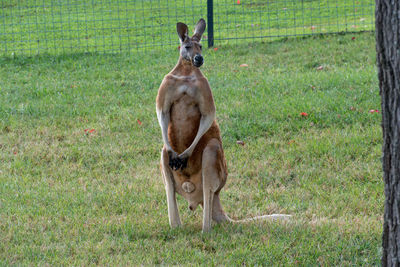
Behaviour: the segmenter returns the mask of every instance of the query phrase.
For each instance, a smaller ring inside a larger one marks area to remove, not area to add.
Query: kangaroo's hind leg
[[[212,217],[213,220],[218,223],[227,222],[232,222],[232,219],[229,218],[224,211],[222,206],[220,202],[219,192],[215,194],[213,198]]]
[[[219,188],[222,182],[225,177],[221,177],[222,174],[221,169],[221,163],[222,147],[219,140],[215,139],[211,139],[208,143],[203,152],[202,159],[202,172],[203,194],[203,223],[202,232],[208,232],[211,228],[211,223],[213,219],[219,222],[227,220],[223,215],[225,215],[220,204],[218,194],[215,194]]]
[[[177,227],[181,225],[181,221],[179,215],[178,206],[177,206],[175,190],[172,171],[170,167],[168,162],[169,160],[168,154],[165,147],[164,147],[161,153],[161,169],[163,180],[165,187],[167,198],[168,211],[169,221],[170,226],[173,228]]]

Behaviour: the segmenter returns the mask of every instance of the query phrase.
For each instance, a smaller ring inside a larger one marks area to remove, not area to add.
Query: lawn
[[[175,22],[183,21],[192,27],[201,17],[207,20],[207,3],[202,0],[185,0],[166,1],[154,0],[104,0],[100,1],[72,0],[65,1],[45,0],[10,0],[0,2],[0,55],[33,55],[45,53],[55,54],[66,53],[89,52],[149,51],[155,48],[177,46]],[[271,40],[287,36],[350,31],[374,30],[374,0],[227,0],[214,1],[214,36],[216,45],[224,45],[228,42],[247,42],[251,39],[256,40],[260,38]]]
[[[168,48],[165,52],[149,51],[145,54],[100,55],[96,54],[0,58],[0,265],[136,265],[143,264],[242,265],[322,265],[326,266],[379,265],[381,253],[381,233],[384,195],[381,177],[381,117],[373,32],[283,39],[275,42],[228,45],[204,51],[205,65],[201,68],[212,86],[229,172],[228,181],[221,193],[222,203],[230,216],[236,219],[271,213],[293,213],[293,218],[289,223],[264,222],[216,225],[209,234],[201,234],[202,209],[191,213],[182,197],[177,198],[184,227],[171,230],[168,224],[166,197],[159,170],[159,156],[162,145],[161,135],[155,113],[155,97],[162,78],[176,64],[178,53],[177,48]],[[238,140],[244,141],[244,146],[236,144]]]

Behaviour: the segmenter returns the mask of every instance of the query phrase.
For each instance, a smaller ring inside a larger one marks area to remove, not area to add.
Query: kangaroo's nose
[[[203,63],[204,61],[202,56],[198,54],[196,56],[195,54],[195,58],[194,56],[193,62],[196,67],[200,67]]]

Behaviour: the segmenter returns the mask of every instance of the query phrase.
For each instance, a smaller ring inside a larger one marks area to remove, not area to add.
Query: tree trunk
[[[383,266],[400,266],[400,0],[376,0],[376,44],[378,71],[381,100],[383,139],[383,171],[385,198],[383,236],[382,244],[383,248],[383,253],[381,262]]]

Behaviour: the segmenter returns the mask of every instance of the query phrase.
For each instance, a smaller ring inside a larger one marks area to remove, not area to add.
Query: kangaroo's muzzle
[[[199,54],[197,54],[193,59],[193,64],[195,67],[199,67],[203,65],[204,61],[203,57]]]

